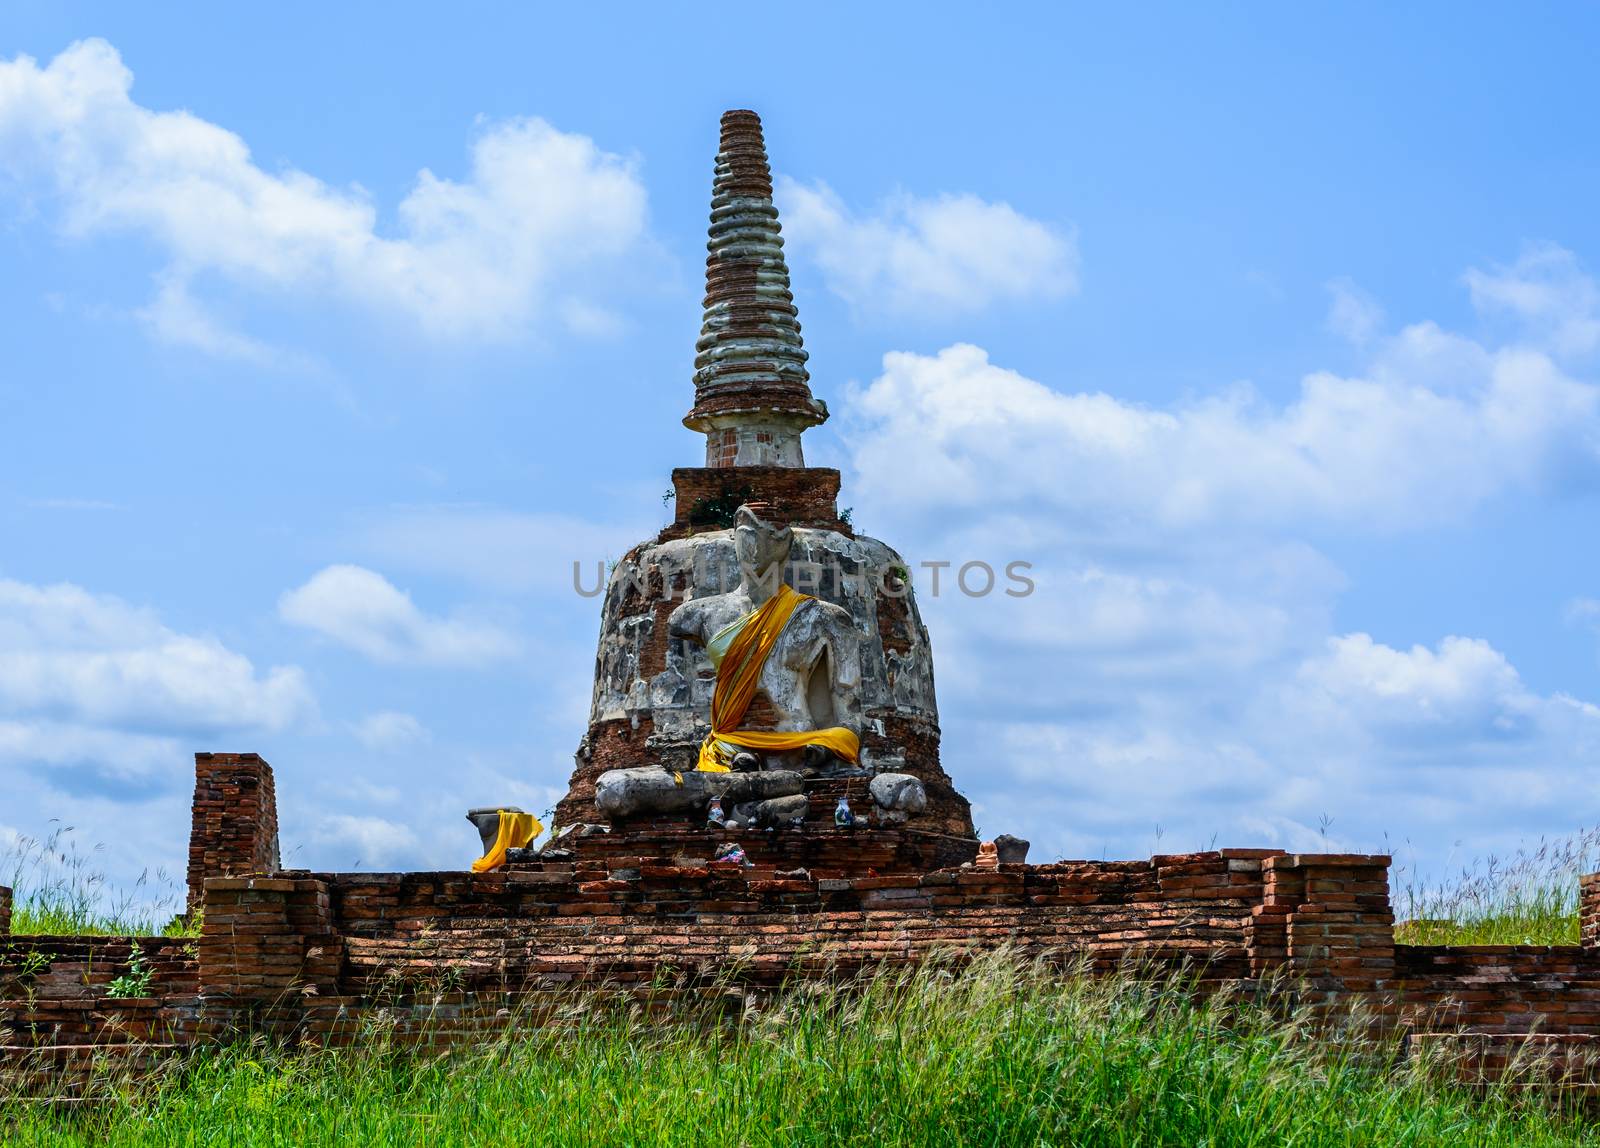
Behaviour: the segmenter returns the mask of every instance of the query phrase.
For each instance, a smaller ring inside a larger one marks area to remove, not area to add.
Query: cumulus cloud
[[[166,628],[153,611],[70,584],[42,586],[0,579],[0,714],[41,715],[113,727],[217,730],[244,727],[279,729],[314,708],[303,673],[295,667],[277,667],[259,673],[249,659],[210,637],[182,634]]]
[[[1303,715],[1318,714],[1327,727],[1369,731],[1414,729],[1454,731],[1456,737],[1511,735],[1523,728],[1540,701],[1527,691],[1505,656],[1481,639],[1446,636],[1435,649],[1417,644],[1408,650],[1395,649],[1378,642],[1363,632],[1329,639],[1326,653],[1304,662],[1291,689],[1298,694],[1295,709]]]
[[[0,770],[36,773],[47,780],[53,789],[76,798],[93,797],[135,800],[176,787],[185,776],[188,757],[178,738],[114,729],[99,728],[35,717],[24,720],[0,720]]]
[[[962,343],[930,355],[896,351],[883,357],[883,373],[856,394],[853,458],[864,487],[896,504],[941,513],[1027,500],[1080,521],[1130,518],[1168,528],[1319,521],[1394,528],[1459,516],[1507,490],[1530,490],[1554,474],[1600,471],[1600,388],[1566,375],[1547,355],[1531,347],[1487,348],[1423,322],[1384,342],[1364,375],[1349,378],[1322,371],[1304,377],[1297,400],[1278,407],[1243,385],[1189,402],[1154,408],[1093,391],[1064,392],[991,362],[986,350]]]
[[[352,565],[334,565],[321,570],[303,585],[282,595],[278,612],[285,621],[315,631],[380,663],[471,667],[485,665],[515,655],[518,645],[510,635],[490,624],[460,616],[445,618],[428,615],[416,606],[409,595],[372,570]]]
[[[780,177],[775,192],[782,206],[785,233],[795,247],[816,260],[830,289],[856,307],[869,311],[958,313],[982,310],[996,303],[1056,298],[1077,291],[1079,263],[1075,232],[1027,217],[1004,202],[988,202],[974,195],[895,196],[869,215],[854,213],[830,187],[820,181],[809,185]]]
[[[1329,283],[1328,288],[1331,298],[1327,323],[1330,330],[1357,346],[1364,346],[1379,332],[1384,318],[1383,309],[1378,303],[1348,279],[1338,279]]]
[[[1566,617],[1569,622],[1590,626],[1600,632],[1600,599],[1581,597],[1569,602],[1566,609]]]
[[[164,275],[154,298],[135,314],[159,341],[187,347],[220,357],[262,364],[286,361],[285,353],[261,341],[227,327],[194,298],[186,276],[179,274]]]
[[[1469,270],[1465,277],[1474,305],[1488,314],[1505,313],[1521,323],[1525,331],[1560,354],[1584,355],[1600,347],[1600,287],[1583,270],[1580,262],[1572,252],[1552,243],[1530,245],[1513,265]]]
[[[570,593],[573,587],[573,563],[579,562],[582,586],[594,586],[596,564],[619,555],[660,528],[645,518],[633,523],[608,523],[557,513],[529,513],[477,505],[420,505],[395,508],[364,524],[358,537],[366,551],[410,569],[462,578],[494,590]]]
[[[1222,665],[1213,679],[1198,675],[1177,682],[1148,674],[1099,695],[1101,706],[1019,716],[1014,710],[980,718],[975,729],[946,730],[946,761],[959,763],[981,746],[988,775],[956,778],[976,797],[987,833],[1013,826],[1039,843],[1046,856],[1127,855],[1156,847],[1184,849],[1243,842],[1296,848],[1377,849],[1409,839],[1430,866],[1440,865],[1454,842],[1467,840],[1476,852],[1503,849],[1534,835],[1572,831],[1600,814],[1588,780],[1600,765],[1600,707],[1563,695],[1534,693],[1501,652],[1479,639],[1448,637],[1433,645],[1397,650],[1360,633],[1324,638],[1320,648],[1297,660],[1291,650],[1313,637],[1305,632],[1245,675]],[[1096,663],[1032,659],[1007,676],[1012,689],[1051,664],[1065,696],[1098,671]]]
[[[237,134],[185,111],[155,111],[131,99],[133,76],[113,45],[93,39],[73,44],[45,66],[25,55],[0,64],[0,162],[29,196],[57,205],[62,230],[75,237],[121,232],[146,239],[166,256],[158,293],[143,315],[158,335],[221,354],[254,358],[266,353],[258,341],[224,330],[196,299],[196,282],[204,274],[297,300],[315,294],[395,316],[427,334],[448,337],[504,337],[550,317],[588,330],[605,324],[597,306],[572,297],[558,309],[551,300],[574,294],[585,270],[632,248],[645,233],[646,195],[630,161],[600,150],[593,141],[530,117],[485,124],[471,143],[469,175],[457,181],[423,169],[386,227],[369,195],[358,188],[335,188],[299,170],[266,171]]]
[[[293,666],[261,670],[213,637],[180,633],[168,628],[153,611],[70,584],[41,586],[0,579],[0,784],[9,804],[60,808],[62,793],[74,798],[74,811],[90,806],[105,812],[106,803],[151,801],[191,783],[188,760],[195,736],[277,731],[315,716],[316,707],[302,671]]]

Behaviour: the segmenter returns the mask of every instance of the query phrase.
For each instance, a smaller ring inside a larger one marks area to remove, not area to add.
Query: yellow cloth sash
[[[780,585],[778,592],[761,607],[721,631],[707,645],[717,671],[711,709],[711,732],[701,746],[697,767],[699,771],[728,772],[729,745],[747,749],[785,751],[815,744],[824,746],[840,758],[853,764],[859,761],[859,739],[853,731],[843,727],[781,733],[738,729],[755,694],[762,668],[797,606],[811,596],[801,594],[786,585]]]
[[[482,857],[472,863],[472,872],[483,873],[499,867],[505,863],[508,849],[526,847],[543,829],[543,824],[531,814],[500,809],[497,838],[492,848]]]

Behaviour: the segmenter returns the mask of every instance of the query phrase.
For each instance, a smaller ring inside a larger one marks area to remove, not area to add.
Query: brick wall
[[[0,938],[8,936],[10,932],[12,912],[12,889],[5,887],[0,887]]]
[[[845,877],[723,864],[674,864],[664,857],[615,856],[492,873],[326,874],[267,881],[208,881],[201,969],[202,990],[255,1000],[294,1015],[279,1027],[302,1026],[326,1000],[373,1003],[405,993],[405,986],[445,985],[498,999],[560,985],[650,985],[667,969],[692,978],[730,977],[748,986],[770,989],[792,975],[839,976],[870,964],[919,962],[939,951],[970,954],[1008,945],[1021,953],[1112,968],[1127,957],[1194,962],[1214,981],[1249,975],[1246,945],[1251,907],[1261,899],[1263,850],[1161,856],[1145,862],[1086,862]],[[288,907],[296,895],[310,898],[299,919]]]
[[[101,998],[111,981],[128,972],[133,946],[138,945],[144,965],[150,970],[152,991],[157,996],[191,994],[197,991],[194,942],[170,937],[17,935],[0,941],[0,1002],[28,996],[55,1001]]]
[[[173,1049],[247,1030],[332,1043],[359,1038],[365,1018],[381,1007],[398,1037],[428,1041],[482,1038],[574,985],[621,992],[694,994],[713,983],[761,993],[795,976],[840,978],[866,967],[968,957],[1004,946],[1020,954],[1110,971],[1128,961],[1189,964],[1204,985],[1244,990],[1280,984],[1314,1005],[1344,1010],[1360,1001],[1379,1022],[1403,1024],[1422,1041],[1451,1041],[1471,1073],[1499,1072],[1529,1035],[1557,1050],[1561,1072],[1600,1035],[1600,950],[1592,946],[1395,946],[1385,857],[1221,850],[1127,862],[1080,862],[900,872],[787,868],[777,858],[747,869],[685,855],[706,844],[680,827],[625,839],[585,838],[568,861],[534,861],[492,873],[315,874],[215,877],[203,881],[204,925],[199,943],[163,938],[13,938],[0,942],[0,1029],[27,1032],[27,1044],[86,1048],[154,1042]],[[125,966],[136,939],[155,969],[150,1000],[108,1001],[104,988]]]
[[[1374,992],[1394,974],[1395,950],[1388,884],[1389,856],[1278,854],[1262,858],[1262,899],[1251,911],[1248,946],[1252,973],[1257,976],[1281,973],[1329,1001],[1349,994]]]
[[[1580,904],[1579,908],[1581,943],[1585,948],[1600,949],[1600,872],[1580,876]]]
[[[1484,1035],[1523,1034],[1536,1031],[1569,1035],[1600,1036],[1600,953],[1581,946],[1401,946],[1396,946],[1394,975],[1388,986],[1414,1017],[1418,1031],[1462,1030]]]
[[[273,774],[270,765],[255,753],[197,753],[188,866],[188,907],[191,912],[201,902],[203,882],[210,877],[274,873],[280,866],[277,815]]]
[[[342,940],[331,932],[329,889],[324,881],[303,877],[217,877],[204,881],[204,914],[200,941],[198,979],[201,993],[214,1004],[210,1021],[221,1029],[264,1026],[273,1030],[293,1026],[297,1007],[305,995],[335,991],[342,955]]]
[[[199,1032],[200,999],[196,994],[196,963],[192,942],[166,937],[104,937],[21,935],[0,939],[0,1096],[36,1091],[57,1097],[86,1082],[95,1067],[113,1060],[127,1068],[153,1067],[158,1059],[192,1045]],[[129,972],[135,944],[151,974],[147,997],[110,999],[106,994],[111,981]]]
[[[675,520],[660,536],[662,541],[713,527],[694,522],[696,510],[712,502],[746,501],[767,503],[773,508],[771,517],[780,524],[834,529],[850,535],[850,527],[838,518],[837,499],[840,487],[840,471],[829,468],[747,466],[712,468],[675,468],[671,474],[675,493]]]

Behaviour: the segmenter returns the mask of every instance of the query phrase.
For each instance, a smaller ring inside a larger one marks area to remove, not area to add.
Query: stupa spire
[[[827,408],[811,395],[803,341],[791,290],[760,119],[752,110],[732,110],[723,114],[712,196],[703,323],[696,347],[696,401],[683,423],[707,434],[707,467],[758,465],[802,467],[800,432],[827,419]]]

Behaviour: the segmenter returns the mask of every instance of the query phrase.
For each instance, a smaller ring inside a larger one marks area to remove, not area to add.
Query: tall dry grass
[[[937,966],[883,973],[846,991],[809,983],[731,1017],[719,988],[666,1024],[636,1007],[607,1007],[579,997],[558,1021],[515,1027],[500,1039],[444,1052],[409,1051],[389,1041],[377,1019],[353,1049],[294,1053],[257,1042],[197,1055],[155,1082],[107,1081],[98,1104],[69,1107],[0,1102],[0,1141],[14,1148],[183,1145],[535,1146],[1016,1145],[1562,1145],[1597,1142],[1593,1128],[1547,1100],[1504,1087],[1469,1091],[1358,1025],[1316,1032],[1304,1014],[1282,1015],[1250,1001],[1198,998],[1182,977],[1135,970],[1119,976],[1071,975],[995,954],[960,973]]]
[[[1478,944],[1574,945],[1579,943],[1579,875],[1600,869],[1600,829],[1587,829],[1559,839],[1544,839],[1503,858],[1493,855],[1474,859],[1443,879],[1429,881],[1419,877],[1412,866],[1398,865],[1391,876],[1392,898],[1397,921],[1396,940],[1410,944]]]
[[[164,870],[144,871],[130,889],[117,889],[108,882],[103,867],[104,845],[80,850],[73,827],[56,822],[43,837],[19,835],[0,851],[0,884],[13,889],[13,934],[136,935],[182,934],[184,926],[175,919],[183,904],[182,889]]]

